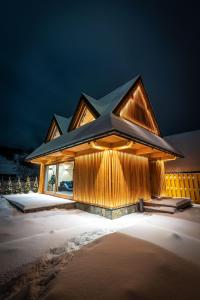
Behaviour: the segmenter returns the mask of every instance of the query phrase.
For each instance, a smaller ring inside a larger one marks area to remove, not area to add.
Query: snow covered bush
[[[24,193],[29,193],[31,187],[30,178],[28,175],[24,186]]]
[[[15,186],[15,193],[18,193],[16,194],[21,193],[22,193],[22,186],[21,181],[19,176]]]
[[[6,184],[4,193],[7,194],[12,194],[13,190],[11,178],[9,176],[9,179]]]
[[[36,193],[38,192],[38,181],[36,176],[33,186],[33,192]]]

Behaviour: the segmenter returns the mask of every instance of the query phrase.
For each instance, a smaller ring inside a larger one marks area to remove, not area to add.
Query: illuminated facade
[[[97,100],[85,94],[81,95],[80,100],[72,117],[68,118],[54,115],[44,143],[28,156],[27,160],[40,165],[40,177],[39,192],[73,199],[80,204],[79,208],[87,205],[98,208],[111,209],[118,209],[134,205],[141,198],[147,200],[154,196],[161,196],[165,194],[164,161],[175,159],[183,156],[167,142],[163,139],[142,81],[142,77],[138,76],[107,95]]]

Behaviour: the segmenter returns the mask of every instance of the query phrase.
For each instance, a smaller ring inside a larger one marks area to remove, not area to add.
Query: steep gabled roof
[[[64,134],[68,130],[69,124],[71,120],[71,117],[67,118],[61,116],[56,114],[54,114],[49,127],[46,135],[45,142],[47,142],[49,141],[52,129],[52,128],[56,127],[57,128],[60,135]]]
[[[137,76],[132,79],[126,83],[120,86],[114,90],[110,93],[97,100],[90,96],[85,93],[82,93],[80,99],[78,103],[75,111],[71,119],[71,121],[69,125],[69,131],[73,129],[74,122],[76,118],[76,116],[80,106],[82,105],[82,102],[85,102],[88,107],[89,107],[96,117],[102,116],[102,115],[113,112],[113,111],[127,94],[130,90],[141,78],[140,76]]]
[[[85,99],[87,99],[87,100],[94,108],[98,113],[100,116],[100,112],[99,114],[97,107],[98,109],[98,100],[97,100],[83,92],[82,94]]]
[[[57,125],[58,125],[61,132],[63,135],[66,131],[67,133],[68,127],[72,117],[68,117],[68,118],[55,114],[54,115],[55,120],[56,118]]]
[[[95,99],[89,96],[84,93],[82,93],[75,111],[71,119],[68,127],[68,131],[75,129],[74,126],[80,114],[79,113],[81,108],[83,108],[83,106],[87,106],[87,107],[89,110],[93,115],[96,119],[99,115],[99,114],[94,105]]]
[[[132,79],[124,84],[120,86],[108,94],[97,100],[92,97],[87,95],[88,94],[82,93],[82,94],[100,115],[101,115],[113,112],[113,111],[121,101],[127,94],[130,90],[136,83],[141,77],[139,76],[137,76]]]
[[[162,138],[137,125],[125,120],[118,117],[111,113],[109,113],[99,117],[93,122],[91,122],[83,126],[69,132],[64,133],[64,134],[56,139],[52,140],[45,144],[44,143],[32,153],[27,157],[27,161],[35,158],[41,156],[60,150],[66,149],[99,138],[113,134],[116,134],[137,142],[154,147],[158,149],[174,155],[180,157],[183,155],[176,150],[166,141]]]
[[[28,160],[64,149],[67,149],[77,145],[81,144],[113,134],[115,134],[123,137],[160,150],[182,158],[182,154],[170,145],[166,140],[144,128],[123,118],[119,117],[113,113],[118,108],[122,101],[128,94],[138,83],[142,83],[141,76],[137,76],[126,83],[98,100],[91,97],[84,93],[82,94],[74,114],[71,118],[65,118],[54,114],[54,119],[58,126],[62,134],[60,137],[43,144],[27,157]],[[73,129],[76,119],[79,115],[79,109],[84,103],[93,113],[96,119],[77,128]]]
[[[140,76],[137,76],[135,77],[126,83],[120,86],[108,94],[99,99],[98,102],[99,107],[98,108],[100,112],[101,115],[104,114],[112,112],[118,105],[121,101],[128,93],[131,89],[137,82],[140,78]]]
[[[75,129],[73,127],[74,121],[77,117],[77,113],[82,104],[83,101],[88,105],[90,109],[94,114],[96,118],[105,114],[114,112],[114,113],[118,114],[117,112],[124,102],[122,102],[128,98],[126,97],[129,93],[131,91],[139,85],[140,85],[141,88],[143,92],[149,107],[154,121],[153,121],[157,130],[158,134],[161,135],[159,127],[157,122],[147,94],[142,81],[141,76],[138,75],[124,84],[120,86],[114,90],[110,93],[97,100],[90,96],[85,93],[82,93],[81,97],[77,106],[71,122],[69,128],[69,130]]]

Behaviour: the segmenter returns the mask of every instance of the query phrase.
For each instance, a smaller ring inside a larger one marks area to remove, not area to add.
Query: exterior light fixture
[[[102,145],[96,141],[92,141],[88,144],[93,148],[99,150],[122,150],[127,149],[132,147],[134,143],[132,142],[134,141],[125,141],[125,143],[119,146],[115,146],[117,147],[113,146],[113,148],[111,145],[110,147],[108,146]]]

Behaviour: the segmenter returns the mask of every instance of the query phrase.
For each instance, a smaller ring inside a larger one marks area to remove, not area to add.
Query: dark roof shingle
[[[141,77],[137,76],[132,79],[98,100],[91,97],[84,93],[82,95],[100,116],[95,120],[78,128],[68,131],[72,118],[65,118],[54,114],[54,116],[63,134],[59,137],[46,143],[44,143],[26,158],[28,160],[50,153],[63,149],[66,149],[76,145],[80,144],[105,136],[112,134],[122,135],[124,137],[159,149],[177,156],[182,156],[182,154],[173,147],[164,139],[137,125],[118,117],[112,113],[121,101]]]
[[[134,141],[149,145],[169,153],[178,156],[182,156],[182,154],[173,148],[167,141],[160,137],[137,125],[125,120],[118,117],[111,113],[108,113],[98,118],[94,121],[84,125],[74,130],[65,133],[61,136],[55,139],[43,144],[29,155],[26,160],[28,160],[47,154],[60,150],[69,148],[92,140],[105,136],[113,134],[117,134]]]
[[[55,118],[60,129],[63,135],[68,129],[68,127],[70,123],[71,119],[71,117],[67,118],[56,114],[54,114],[54,118]]]

